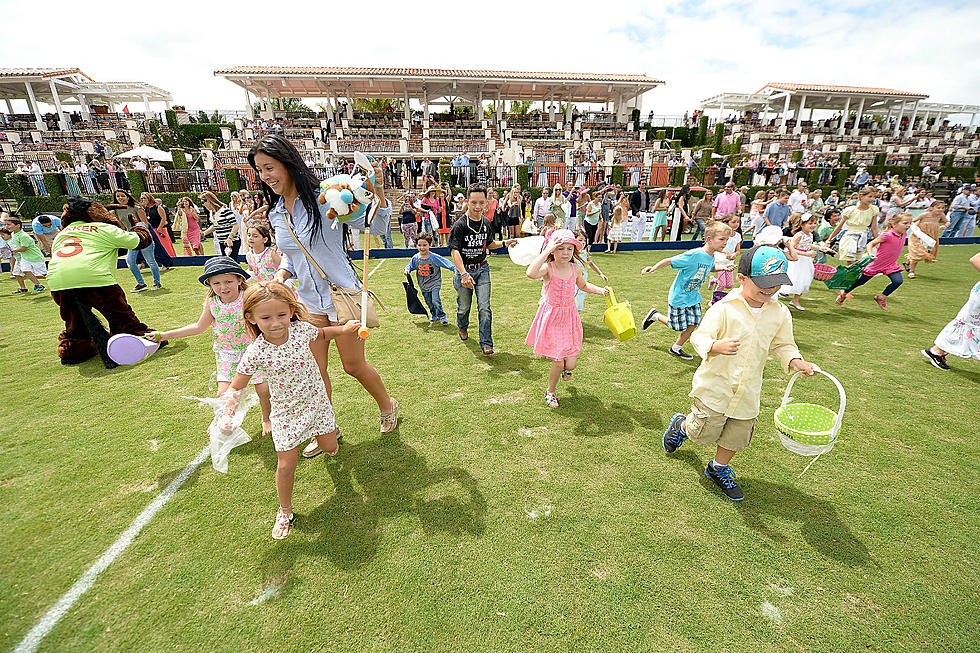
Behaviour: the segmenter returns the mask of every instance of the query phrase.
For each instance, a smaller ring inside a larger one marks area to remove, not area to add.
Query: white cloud
[[[723,91],[752,92],[771,80],[889,87],[926,93],[936,102],[979,102],[980,68],[974,26],[980,23],[980,6],[842,1],[788,5],[780,0],[700,0],[683,2],[625,0],[612,4],[582,3],[580,7],[530,2],[458,2],[437,7],[408,2],[347,3],[332,11],[322,2],[271,3],[240,0],[231,3],[183,2],[129,3],[104,9],[56,0],[44,4],[44,15],[62,18],[40,24],[35,5],[4,0],[5,39],[0,40],[0,60],[6,66],[76,66],[99,81],[144,81],[171,90],[177,103],[193,108],[241,109],[245,103],[242,89],[213,75],[213,70],[236,65],[427,66],[431,67],[643,73],[666,80],[667,85],[647,94],[643,110],[675,115],[695,108],[702,99]]]

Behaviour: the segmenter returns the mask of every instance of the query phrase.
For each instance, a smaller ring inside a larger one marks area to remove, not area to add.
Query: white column
[[[80,104],[82,117],[85,121],[91,119],[90,108],[87,102],[87,98],[82,94],[77,95]]]
[[[499,91],[498,91],[495,104],[496,112],[497,112],[496,117],[498,122],[502,121],[503,115],[503,103],[501,99],[501,95]]]
[[[564,121],[567,128],[571,127],[572,107],[572,96],[570,95],[566,97],[566,106],[565,117]]]
[[[855,120],[855,124],[850,135],[855,136],[859,136],[860,123],[863,113],[865,105],[866,98],[862,97],[860,101],[858,110],[856,116]]]
[[[800,98],[800,104],[798,109],[795,115],[796,121],[796,125],[794,129],[794,133],[799,134],[802,132],[802,115],[805,108],[806,95],[804,93]]]
[[[148,98],[146,95],[142,95],[142,100],[144,108],[144,112],[145,116],[149,117],[150,111],[150,106]]]
[[[353,99],[351,96],[351,89],[349,85],[346,92],[347,102],[347,112],[346,110],[348,120],[353,119],[354,115],[353,111],[354,111],[353,107],[354,103]]]
[[[62,130],[67,130],[69,127],[62,108],[59,96],[54,79],[49,79],[49,87],[52,94],[53,101],[59,118],[59,125]]]
[[[246,116],[250,119],[254,119],[254,111],[252,105],[252,103],[248,89],[244,89],[246,105]]]
[[[922,120],[922,130],[928,130],[928,120],[930,115],[930,111],[926,111],[924,116]]]
[[[976,113],[972,113],[971,115],[970,128],[973,129],[975,125]],[[8,106],[9,108],[9,104],[8,102]]]
[[[479,86],[477,93],[477,97],[476,104],[474,108],[474,118],[479,121],[482,121],[483,117],[483,87]]]
[[[550,102],[548,112],[549,117],[549,121],[554,122],[555,120],[555,105],[554,103],[555,99],[554,92],[552,92],[550,98]]]
[[[898,116],[896,120],[895,125],[893,132],[893,137],[898,137],[900,132],[901,125],[901,121],[904,115],[905,103],[906,102],[902,101],[899,110]]]
[[[770,110],[769,104],[767,99],[763,108],[762,113],[760,117],[761,122],[764,124],[768,121],[768,114]]]
[[[848,119],[850,106],[850,101],[851,99],[849,95],[845,100],[845,105],[840,121],[838,128],[838,135],[842,136],[845,132],[845,126]]]
[[[29,104],[31,109],[35,116],[36,122],[36,127],[41,131],[46,131],[47,129],[39,111],[33,89],[30,82],[25,82],[26,89],[28,94]]]
[[[411,118],[411,114],[410,110],[409,97],[407,87],[405,87],[403,96],[404,104],[404,118],[410,120]]]
[[[917,99],[913,104],[912,114],[910,118],[908,127],[906,131],[906,138],[911,138],[913,129],[914,127],[917,113],[918,101]]]
[[[790,106],[791,96],[790,94],[787,94],[785,98],[784,107],[781,116],[780,127],[785,128]]]
[[[724,116],[725,108],[724,102],[723,99],[720,103],[719,114],[719,121],[724,121],[725,119],[725,114]]]
[[[171,110],[171,104],[170,100],[165,100],[165,106],[166,110]]]
[[[5,99],[5,102],[7,110],[7,114],[9,115],[14,113],[12,107],[11,103],[9,99]]]

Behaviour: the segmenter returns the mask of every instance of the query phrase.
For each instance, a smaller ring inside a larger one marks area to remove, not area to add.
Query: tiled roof
[[[231,68],[215,71],[215,75],[323,75],[441,77],[456,79],[468,79],[480,80],[489,78],[522,80],[607,82],[649,84],[664,84],[662,80],[643,75],[580,73],[484,70],[460,70],[417,68],[282,67],[278,66],[237,66]]]
[[[791,91],[805,91],[835,93],[845,93],[869,95],[881,95],[900,96],[912,98],[927,98],[927,94],[883,88],[830,85],[775,82],[770,82],[757,92],[760,92],[766,88],[772,88]]]
[[[77,68],[0,68],[0,78],[9,77],[55,77],[65,75],[83,73]]]

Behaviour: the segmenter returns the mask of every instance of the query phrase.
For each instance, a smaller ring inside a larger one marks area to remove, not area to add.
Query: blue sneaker
[[[705,476],[714,482],[721,489],[724,495],[733,501],[742,501],[744,498],[744,493],[735,481],[735,474],[731,467],[727,465],[715,468],[710,461],[704,472]]]
[[[681,425],[686,418],[684,414],[678,413],[673,416],[668,427],[664,433],[662,442],[664,450],[668,453],[674,453],[683,443],[687,439],[687,435],[681,430]]]

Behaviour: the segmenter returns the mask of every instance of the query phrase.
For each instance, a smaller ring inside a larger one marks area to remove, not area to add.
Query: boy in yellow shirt
[[[713,305],[691,337],[692,346],[703,359],[694,376],[691,396],[694,401],[689,415],[675,414],[663,436],[663,447],[667,453],[673,453],[688,437],[697,444],[717,446],[715,456],[703,472],[732,501],[742,501],[744,495],[729,464],[734,454],[748,447],[759,411],[763,371],[769,354],[774,355],[786,371],[800,371],[809,376],[814,374],[813,364],[804,361],[794,341],[790,311],[775,299],[781,285],[789,283],[787,258],[780,250],[771,246],[761,245],[743,252],[737,268],[740,287]]]

